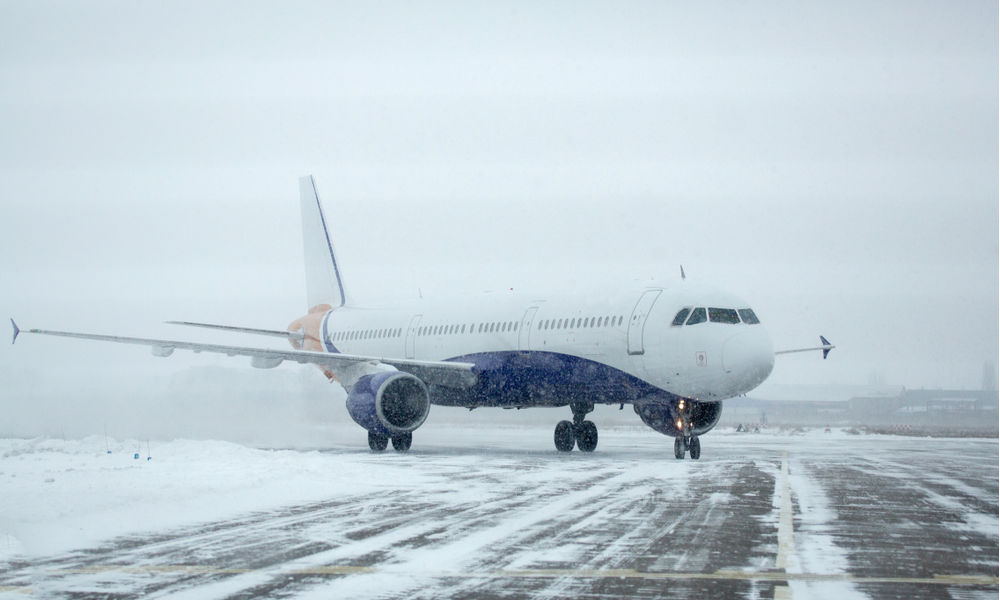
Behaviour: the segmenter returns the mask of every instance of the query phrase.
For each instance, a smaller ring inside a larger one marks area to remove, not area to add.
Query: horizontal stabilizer
[[[19,333],[20,333],[20,330],[15,321],[12,318],[10,319],[13,329],[12,345],[15,343]]]

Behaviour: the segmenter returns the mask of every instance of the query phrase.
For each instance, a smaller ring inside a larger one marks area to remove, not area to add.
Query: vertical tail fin
[[[299,178],[307,293],[307,308],[323,304],[328,304],[335,308],[350,303],[323,212],[312,175]]]

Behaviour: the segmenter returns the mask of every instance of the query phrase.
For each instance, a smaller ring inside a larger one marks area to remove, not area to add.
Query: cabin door
[[[527,309],[522,319],[521,325],[518,330],[518,349],[522,351],[526,351],[530,350],[530,335],[535,315],[539,307],[535,306]]]
[[[406,332],[405,349],[405,357],[409,359],[415,358],[415,340],[417,331],[422,315],[416,315],[411,320]]]
[[[634,308],[628,324],[627,339],[628,355],[639,355],[644,354],[643,334],[646,321],[649,313],[656,300],[663,291],[659,289],[648,290],[642,294]]]

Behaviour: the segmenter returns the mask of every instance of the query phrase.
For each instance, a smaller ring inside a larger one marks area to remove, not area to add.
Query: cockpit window
[[[749,308],[739,309],[738,312],[744,323],[751,324],[759,324],[760,322],[753,310]]]
[[[735,309],[715,308],[710,307],[708,310],[709,320],[713,322],[731,324],[736,324],[740,323],[740,317]]]
[[[685,320],[691,312],[691,308],[685,307],[679,311],[672,322],[672,326],[679,326],[683,325]]]
[[[692,325],[701,323],[706,322],[707,318],[705,308],[696,308],[691,311],[691,314],[686,323],[686,325]]]

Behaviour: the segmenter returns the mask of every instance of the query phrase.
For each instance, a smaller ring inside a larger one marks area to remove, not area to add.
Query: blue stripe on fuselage
[[[460,389],[431,386],[431,403],[437,405],[475,407],[506,407],[563,406],[572,402],[591,402],[597,404],[633,403],[639,400],[650,402],[671,402],[680,398],[625,372],[600,362],[566,354],[532,351],[503,351],[470,354],[446,360],[475,363],[479,381],[472,388]]]
[[[327,328],[328,322],[331,312],[327,312],[327,314],[323,317],[320,335],[321,339],[321,343],[328,353],[341,353],[333,344]]]

